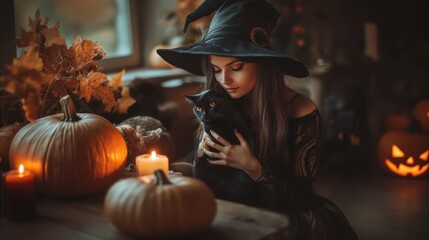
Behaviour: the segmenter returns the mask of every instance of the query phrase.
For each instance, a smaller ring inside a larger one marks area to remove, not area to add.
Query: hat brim
[[[201,42],[188,46],[169,49],[158,49],[157,52],[163,59],[174,66],[181,68],[191,73],[198,75],[203,75],[202,68],[202,55],[210,55],[234,57],[257,58],[273,58],[279,65],[284,74],[299,78],[306,77],[310,74],[304,64],[283,53],[277,51],[271,48],[265,48],[259,47],[247,41],[234,40],[232,40]]]

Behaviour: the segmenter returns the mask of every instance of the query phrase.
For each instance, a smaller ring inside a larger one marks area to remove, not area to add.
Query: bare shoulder
[[[315,103],[310,99],[303,95],[298,93],[290,88],[286,87],[287,91],[287,106],[286,110],[289,117],[290,118],[296,118],[303,117],[311,113],[317,108]]]

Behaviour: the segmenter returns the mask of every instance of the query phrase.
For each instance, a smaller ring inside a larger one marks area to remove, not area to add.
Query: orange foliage
[[[19,57],[13,60],[12,64],[7,67],[7,74],[0,78],[0,83],[5,85],[5,90],[11,94],[15,94],[20,97],[23,110],[28,121],[33,121],[38,118],[54,113],[59,109],[59,99],[66,95],[71,95],[88,103],[93,100],[103,102],[105,112],[113,112],[126,113],[128,108],[136,101],[130,96],[128,87],[121,88],[122,78],[126,71],[123,70],[109,79],[98,66],[96,62],[106,56],[100,45],[90,40],[82,40],[79,35],[68,49],[64,38],[59,31],[59,22],[49,29],[48,24],[49,20],[46,16],[42,23],[40,11],[36,10],[35,19],[29,18],[29,30],[21,29],[21,38],[16,40],[17,46],[23,49]]]

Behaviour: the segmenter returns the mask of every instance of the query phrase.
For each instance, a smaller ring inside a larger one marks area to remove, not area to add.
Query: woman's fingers
[[[240,143],[240,145],[247,145],[247,143],[243,136],[235,129],[234,130],[235,136],[236,136]]]
[[[223,145],[226,147],[229,147],[231,144],[226,140],[219,135],[215,132],[211,130],[210,131],[211,135],[218,141]]]
[[[218,144],[217,144],[209,139],[205,139],[207,140],[205,141],[207,145],[219,151],[224,152],[225,152],[226,148],[225,147]]]
[[[227,165],[227,161],[222,159],[223,160],[211,160],[207,161],[211,164],[216,165],[225,165],[223,166]]]
[[[204,153],[205,154],[210,157],[218,159],[222,159],[225,158],[225,154],[222,152],[218,152],[218,153],[210,151],[204,148],[202,149]]]

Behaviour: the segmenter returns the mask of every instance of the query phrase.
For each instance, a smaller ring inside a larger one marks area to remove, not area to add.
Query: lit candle
[[[168,160],[167,156],[158,154],[154,151],[153,150],[151,154],[146,154],[140,155],[136,157],[136,163],[137,171],[139,176],[152,175],[155,169],[160,169],[164,171],[164,173],[168,174]]]
[[[24,171],[24,167],[21,163],[18,170],[14,170],[7,172],[4,179],[5,181],[5,210],[7,215],[10,220],[29,220],[35,217],[36,213],[35,204],[35,197],[36,193],[35,188],[35,178],[34,174],[28,171]]]

